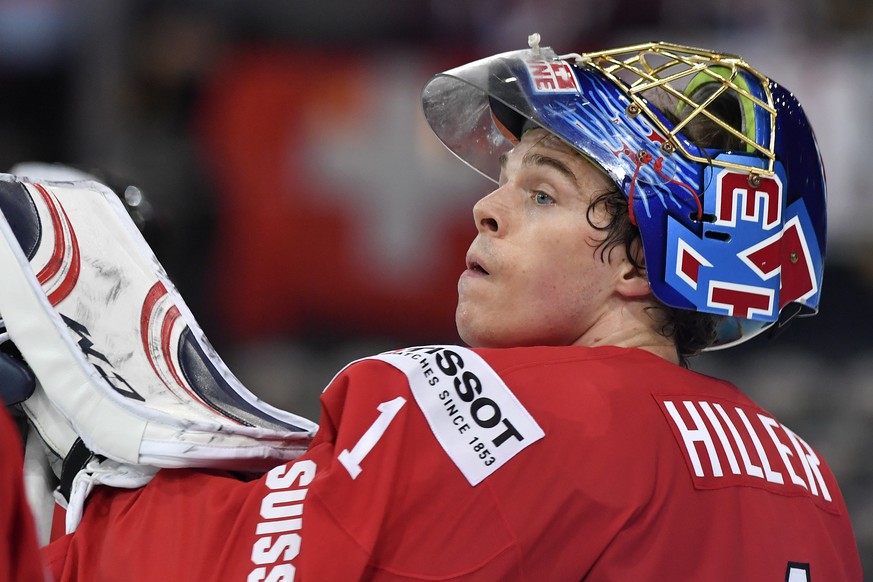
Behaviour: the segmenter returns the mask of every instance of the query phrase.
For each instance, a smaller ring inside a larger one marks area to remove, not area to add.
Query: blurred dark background
[[[737,349],[701,356],[691,367],[732,380],[825,455],[840,480],[856,529],[866,571],[873,571],[873,306],[873,202],[866,175],[873,89],[873,5],[867,0],[668,0],[603,2],[592,0],[392,0],[303,2],[298,0],[0,0],[0,171],[28,161],[64,163],[93,172],[117,186],[136,184],[151,204],[147,238],[219,353],[245,385],[270,403],[317,419],[319,392],[346,361],[410,343],[458,342],[453,325],[455,285],[473,229],[469,208],[490,185],[450,157],[426,130],[417,105],[421,85],[434,73],[478,57],[523,47],[534,30],[559,52],[577,52],[660,39],[736,53],[795,92],[816,128],[829,180],[829,250],[820,316],[795,323],[774,340],[757,339]]]

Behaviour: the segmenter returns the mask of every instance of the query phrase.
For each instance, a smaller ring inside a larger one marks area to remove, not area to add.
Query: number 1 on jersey
[[[341,464],[346,468],[353,480],[360,474],[361,470],[360,464],[384,434],[387,428],[407,400],[402,397],[398,397],[392,400],[384,402],[378,405],[377,410],[381,413],[351,450],[344,449],[337,457]]]

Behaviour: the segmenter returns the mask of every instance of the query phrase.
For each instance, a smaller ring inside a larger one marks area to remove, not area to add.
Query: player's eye
[[[555,202],[554,198],[548,194],[544,192],[540,191],[533,191],[533,198],[536,204],[541,205],[545,205],[554,204]]]

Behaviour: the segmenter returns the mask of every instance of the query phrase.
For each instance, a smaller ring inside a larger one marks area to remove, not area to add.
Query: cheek
[[[529,279],[530,284],[540,293],[552,297],[572,297],[578,295],[582,291],[597,283],[598,278],[602,276],[602,261],[596,256],[593,247],[580,243],[574,244],[556,244],[549,248],[550,252],[541,254],[529,267],[534,276]]]
[[[567,245],[560,254],[553,255],[552,261],[545,261],[538,267],[539,275],[532,283],[537,285],[531,294],[540,299],[540,309],[543,316],[551,318],[554,325],[561,325],[564,319],[569,324],[583,323],[600,312],[602,306],[606,304],[612,289],[613,270],[610,265],[602,260],[599,251],[589,246]]]
[[[557,261],[552,263],[538,267],[536,276],[530,279],[530,287],[526,294],[531,304],[535,305],[540,316],[549,319],[559,319],[571,316],[585,303],[585,299],[590,296],[591,283],[585,275],[583,267],[574,261]]]

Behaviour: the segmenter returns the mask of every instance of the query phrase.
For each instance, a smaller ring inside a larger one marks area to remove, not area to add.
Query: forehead
[[[538,128],[526,132],[519,143],[512,150],[501,156],[500,163],[502,172],[508,165],[527,166],[549,166],[559,170],[570,177],[579,185],[600,186],[607,187],[613,184],[611,178],[595,164],[574,148],[553,134],[543,129]]]
[[[543,129],[534,129],[525,132],[520,141],[514,148],[501,157],[501,165],[505,164],[510,157],[523,157],[529,150],[536,150],[542,153],[546,153],[570,160],[576,158],[583,162],[584,158],[580,153],[553,134]]]

